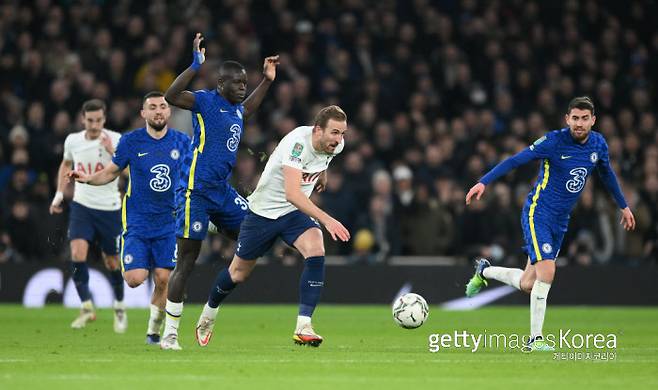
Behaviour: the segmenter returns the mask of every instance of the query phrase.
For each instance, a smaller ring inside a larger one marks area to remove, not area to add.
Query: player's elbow
[[[291,202],[289,203],[295,204],[299,194],[298,193],[299,191],[292,189],[290,189],[286,188],[285,193],[286,201]]]
[[[167,102],[172,105],[176,106],[177,104],[177,93],[176,93],[169,88],[165,93],[164,97]]]

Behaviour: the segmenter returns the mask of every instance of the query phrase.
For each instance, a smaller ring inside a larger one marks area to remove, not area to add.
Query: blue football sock
[[[70,266],[73,280],[75,284],[76,289],[82,303],[91,299],[91,296],[89,288],[89,274],[88,267],[86,262],[75,262],[71,261]]]
[[[120,270],[110,271],[110,283],[113,289],[116,301],[122,301],[124,298],[124,282],[122,274]]]
[[[299,315],[311,317],[316,306],[320,298],[324,283],[324,256],[319,256],[315,257],[310,257],[306,259],[304,269],[300,278],[299,295],[300,299],[299,310]]]
[[[221,271],[220,271],[211,290],[208,300],[208,306],[212,308],[217,308],[222,301],[233,291],[237,284],[233,282],[230,276],[228,269],[225,268]]]

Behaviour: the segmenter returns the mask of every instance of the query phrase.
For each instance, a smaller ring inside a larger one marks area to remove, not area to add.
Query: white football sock
[[[178,334],[178,329],[183,310],[183,302],[177,303],[167,300],[165,309],[166,313],[165,328],[163,334],[165,336],[172,334]]]
[[[152,334],[160,334],[160,329],[163,320],[165,316],[165,311],[159,308],[158,306],[151,304],[150,307],[150,315],[148,323],[147,335]]]
[[[302,316],[298,315],[297,320],[296,330],[300,330],[306,325],[311,323],[311,317],[307,316]]]
[[[218,310],[219,307],[215,308],[210,307],[207,302],[203,307],[202,316],[204,316],[214,320],[217,316]]]
[[[520,282],[523,270],[516,268],[499,267],[495,266],[490,266],[485,268],[483,272],[484,277],[488,279],[494,279],[520,290]]]
[[[551,285],[552,284],[536,280],[531,291],[530,297],[531,325],[531,337],[542,336],[542,331],[545,315],[547,302],[547,298]]]

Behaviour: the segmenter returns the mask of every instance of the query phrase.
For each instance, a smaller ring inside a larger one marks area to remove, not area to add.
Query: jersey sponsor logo
[[[300,143],[295,143],[291,152],[291,155],[294,157],[300,157],[302,153],[303,149],[303,145]]]
[[[101,171],[105,168],[104,167],[103,163],[99,162],[96,163],[94,168],[92,171],[92,164],[87,162],[87,166],[81,163],[79,161],[76,165],[76,170],[87,174],[90,174]]]
[[[178,149],[172,149],[170,153],[170,157],[174,160],[178,160],[180,156],[180,153]]]
[[[323,172],[317,172],[313,173],[303,173],[302,176],[302,184],[310,184],[316,181],[320,176]]]
[[[242,210],[246,211],[248,208],[248,201],[239,195],[234,199],[234,203],[239,206]]]
[[[598,156],[597,152],[592,152],[590,156],[590,160],[592,163],[596,163],[598,160]]]
[[[192,225],[192,230],[196,232],[200,232],[202,228],[202,223],[199,221],[195,221]]]
[[[561,158],[562,160],[571,158],[573,156],[568,155],[570,156],[561,155]]]
[[[297,163],[301,163],[301,159],[298,157],[290,156],[289,159],[291,162]]]
[[[587,169],[582,167],[572,169],[569,173],[574,177],[566,182],[566,188],[569,192],[573,193],[577,193],[581,191],[585,184],[588,173]]]
[[[165,164],[157,164],[150,169],[150,172],[155,174],[155,177],[151,179],[149,183],[150,187],[153,191],[160,192],[164,192],[168,190],[171,186],[171,180],[169,176],[170,170],[169,166]]]
[[[133,256],[130,254],[126,254],[124,257],[124,264],[131,264],[133,260]]]
[[[550,254],[552,251],[552,246],[548,243],[544,243],[542,246],[542,251],[547,254]]]
[[[145,152],[143,153],[138,153],[138,157],[142,157],[148,155],[149,153],[150,152]]]
[[[231,133],[232,133],[231,137],[227,140],[227,149],[232,152],[236,151],[239,145],[241,133],[241,127],[237,124],[233,124],[230,128]]]

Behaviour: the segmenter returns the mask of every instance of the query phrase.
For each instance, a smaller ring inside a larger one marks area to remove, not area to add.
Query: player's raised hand
[[[100,136],[100,142],[101,144],[106,150],[109,154],[113,154],[114,152],[114,147],[113,147],[111,138],[107,133],[106,131],[102,131],[101,135]]]
[[[334,241],[340,240],[344,242],[348,241],[350,238],[350,234],[348,230],[338,221],[331,217],[329,217],[326,221],[322,222],[326,229],[329,233]]]
[[[620,222],[627,231],[634,230],[635,226],[635,220],[634,216],[629,207],[626,207],[626,208],[622,210],[622,216]]]
[[[473,186],[469,191],[466,196],[465,203],[466,201],[466,205],[470,205],[471,201],[474,195],[476,198],[476,200],[480,200],[483,193],[484,193],[486,186],[479,182]]]
[[[191,66],[193,69],[198,70],[205,61],[205,48],[200,47],[201,43],[204,39],[201,33],[197,33],[193,41],[193,62]]]
[[[266,57],[264,60],[263,70],[263,74],[269,81],[273,81],[276,76],[276,66],[280,63],[279,58],[279,54],[274,56]]]
[[[71,179],[75,180],[77,182],[84,183],[88,183],[89,181],[89,175],[83,172],[79,171],[70,171],[67,176]]]

